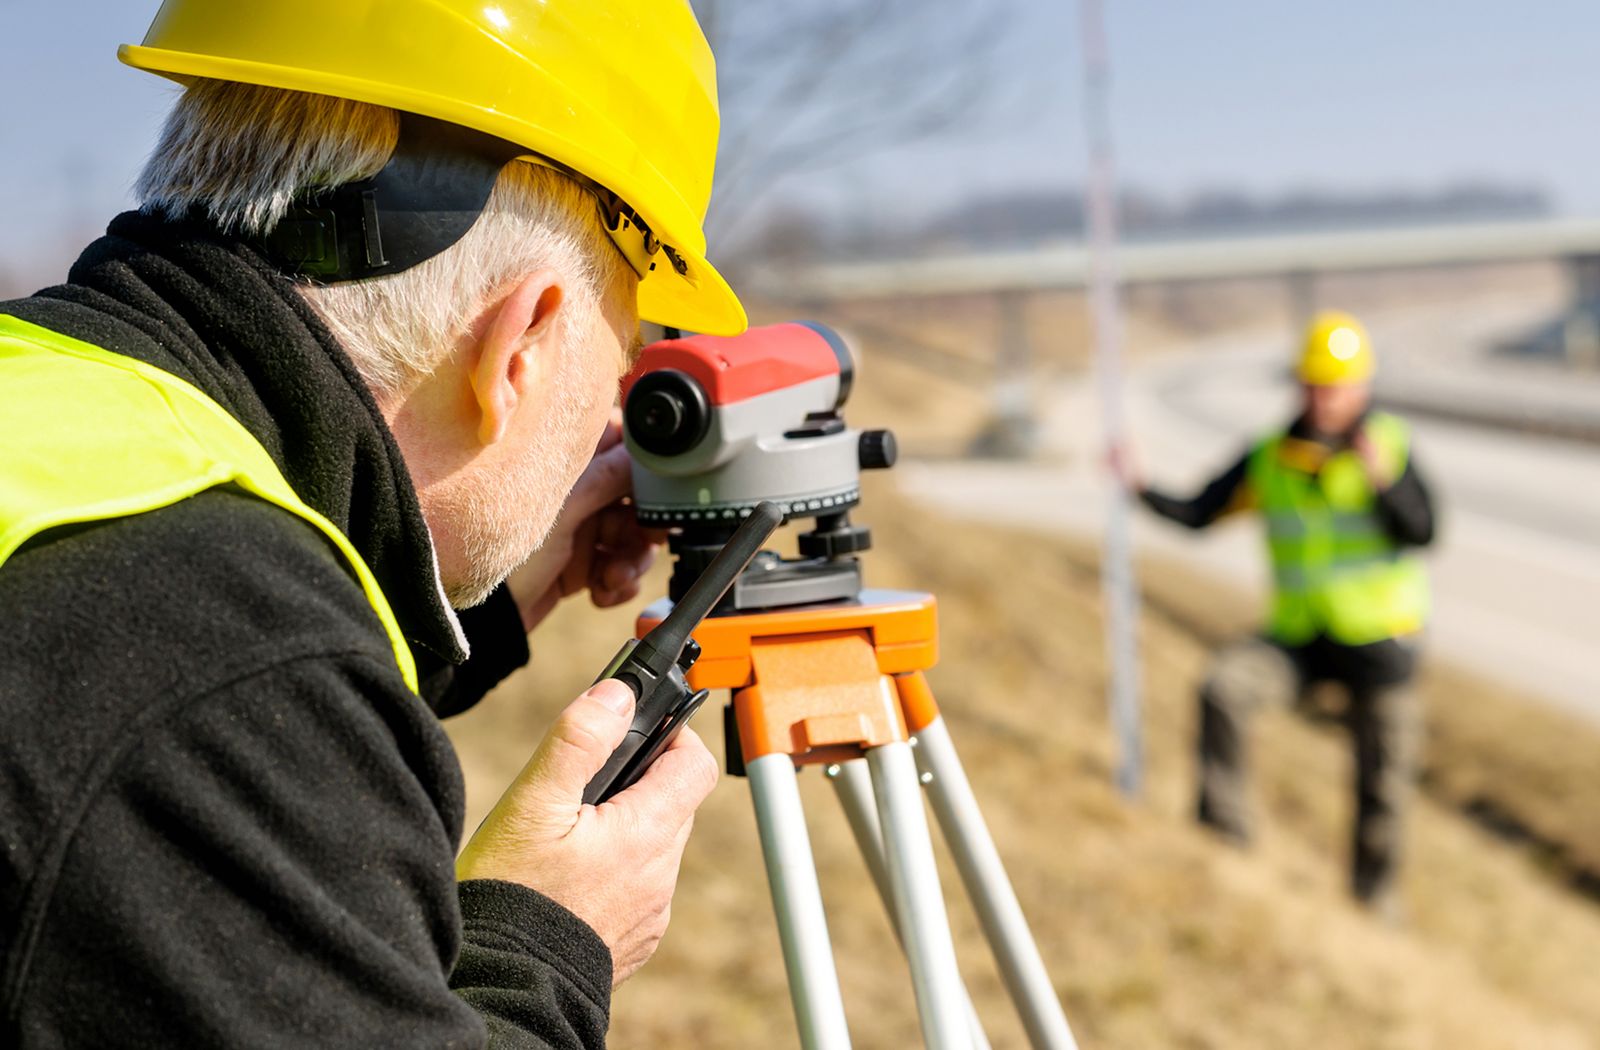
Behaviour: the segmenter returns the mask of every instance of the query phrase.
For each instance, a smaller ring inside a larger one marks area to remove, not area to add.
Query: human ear
[[[541,270],[522,279],[498,304],[490,307],[478,325],[483,334],[477,346],[477,360],[471,372],[472,390],[479,414],[478,437],[481,445],[491,445],[505,437],[520,401],[535,387],[542,367],[558,350],[559,327],[558,320],[565,301],[564,281],[552,270]]]

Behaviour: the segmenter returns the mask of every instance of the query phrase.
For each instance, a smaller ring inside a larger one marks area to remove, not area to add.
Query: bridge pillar
[[[1574,300],[1580,304],[1600,303],[1600,253],[1568,256],[1565,261],[1571,281]]]
[[[1570,364],[1591,368],[1600,368],[1600,254],[1571,255],[1565,260],[1572,287],[1572,306],[1561,326],[1559,337],[1561,353]]]
[[[1003,290],[994,295],[997,317],[995,370],[989,419],[973,441],[972,454],[993,458],[1020,459],[1031,457],[1037,450],[1039,429],[1035,401],[1034,355],[1027,324],[1028,294],[1017,290]]]

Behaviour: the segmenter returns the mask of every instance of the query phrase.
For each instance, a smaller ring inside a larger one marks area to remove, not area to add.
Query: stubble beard
[[[495,476],[455,491],[440,509],[456,523],[464,562],[461,578],[446,583],[446,596],[454,608],[463,609],[479,605],[540,547],[549,534],[572,487],[593,454],[593,441],[586,429],[601,382],[596,358],[569,335],[557,374],[547,379],[553,392],[535,437]]]

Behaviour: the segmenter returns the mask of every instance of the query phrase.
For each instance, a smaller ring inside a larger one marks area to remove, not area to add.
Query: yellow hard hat
[[[642,276],[638,304],[642,319],[709,334],[734,335],[746,328],[746,315],[735,293],[705,258],[704,216],[709,203],[719,127],[714,58],[686,0],[173,0],[165,0],[141,46],[123,45],[118,56],[129,65],[186,82],[194,77],[227,80],[351,99],[442,120],[507,140],[593,181],[630,207],[662,247]],[[639,253],[618,241],[636,267]]]
[[[1296,373],[1303,382],[1312,385],[1338,385],[1364,382],[1372,376],[1375,366],[1374,354],[1368,334],[1360,322],[1351,315],[1337,311],[1324,311],[1317,314],[1307,326],[1302,352]]]

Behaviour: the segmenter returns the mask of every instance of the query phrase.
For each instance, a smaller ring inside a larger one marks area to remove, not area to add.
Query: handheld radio
[[[635,783],[707,698],[707,690],[692,690],[684,675],[701,653],[690,634],[720,601],[785,517],[773,502],[762,502],[753,507],[747,517],[663,621],[642,638],[628,640],[596,681],[612,677],[630,687],[637,700],[633,723],[625,739],[587,786],[582,801],[597,805]]]

